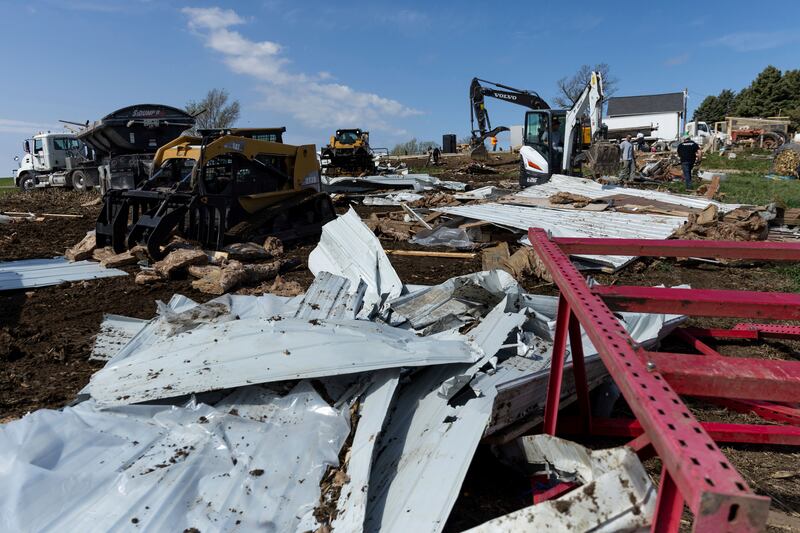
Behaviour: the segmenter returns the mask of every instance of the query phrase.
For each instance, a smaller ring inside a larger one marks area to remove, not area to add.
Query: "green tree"
[[[413,138],[408,142],[396,144],[394,148],[390,152],[391,155],[416,155],[425,154],[429,148],[432,149],[439,146],[439,144],[433,141],[424,141],[420,142],[415,138]]]
[[[725,89],[716,96],[707,96],[701,103],[695,111],[693,115],[693,120],[706,122],[712,124],[715,122],[724,120],[726,116],[730,116],[733,112],[736,96],[733,90]]]
[[[735,114],[746,117],[764,117],[775,115],[779,110],[781,104],[787,100],[786,87],[782,82],[781,70],[771,65],[764,69],[748,87],[742,90],[736,98]]]
[[[238,119],[240,114],[240,105],[238,101],[234,100],[229,104],[229,95],[227,91],[223,89],[210,89],[204,99],[197,101],[189,101],[186,105],[186,110],[189,114],[196,115],[196,123],[195,128],[191,131],[196,131],[201,129],[226,128],[232,127]]]

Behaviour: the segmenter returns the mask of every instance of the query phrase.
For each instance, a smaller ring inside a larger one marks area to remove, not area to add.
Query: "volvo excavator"
[[[112,246],[116,254],[144,244],[151,259],[158,260],[164,256],[163,248],[174,234],[197,241],[210,248],[219,248],[231,242],[258,240],[270,235],[289,241],[319,234],[322,225],[336,217],[330,196],[320,192],[320,173],[314,145],[293,146],[282,143],[283,128],[201,130],[199,136],[181,136],[161,147],[156,153],[149,178],[135,189],[109,190],[104,197],[104,204],[96,225],[97,246]]]
[[[480,154],[484,139],[509,128],[503,127],[492,128],[483,101],[483,96],[489,96],[528,107],[523,127],[523,145],[520,150],[520,186],[525,187],[545,182],[555,173],[581,175],[584,165],[593,177],[615,174],[619,171],[620,155],[618,146],[605,140],[605,130],[602,124],[602,109],[603,97],[602,78],[599,73],[593,72],[587,84],[574,105],[568,110],[551,109],[547,103],[533,91],[523,91],[499,84],[492,84],[506,90],[502,91],[484,88],[480,85],[481,79],[473,79],[470,91],[473,117],[477,117],[478,129],[473,131],[473,153]],[[590,127],[583,127],[583,117],[588,111]]]

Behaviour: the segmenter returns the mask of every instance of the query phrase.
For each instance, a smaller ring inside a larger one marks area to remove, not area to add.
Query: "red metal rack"
[[[558,407],[568,337],[570,341],[582,430],[594,434],[637,437],[631,444],[638,451],[652,449],[661,459],[663,466],[653,531],[678,531],[684,502],[694,515],[694,531],[760,531],[765,528],[770,499],[754,494],[714,441],[800,445],[799,412],[792,404],[800,401],[800,362],[725,357],[699,339],[703,337],[762,338],[800,338],[800,327],[743,323],[729,330],[702,330],[687,327],[679,334],[700,354],[694,355],[647,351],[637,344],[622,326],[612,311],[631,311],[755,319],[800,320],[800,294],[618,286],[590,287],[569,259],[568,254],[598,254],[667,257],[694,257],[800,261],[800,245],[792,243],[570,238],[550,238],[543,229],[530,228],[528,239],[560,290],[560,296],[543,431],[552,435],[565,424],[558,424]],[[580,338],[582,326],[635,416],[635,420],[592,420]],[[699,423],[680,398],[679,394],[698,396],[790,425],[781,426]]]

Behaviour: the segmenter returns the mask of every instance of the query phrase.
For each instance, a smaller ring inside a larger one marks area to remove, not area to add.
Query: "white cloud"
[[[221,54],[225,64],[235,73],[250,76],[262,82],[261,91],[266,98],[262,106],[273,111],[287,113],[307,126],[321,128],[344,127],[350,125],[381,130],[393,129],[388,120],[420,114],[420,112],[397,101],[371,93],[358,91],[346,85],[330,82],[334,75],[325,71],[314,75],[289,70],[290,60],[282,54],[283,50],[280,44],[270,41],[252,41],[230,27],[246,23],[244,19],[231,9],[186,7],[181,10],[188,18],[189,28],[204,39],[204,45]]]
[[[780,47],[800,41],[800,32],[796,31],[778,31],[760,32],[739,32],[727,34],[715,39],[706,42],[705,44],[715,46],[723,46],[738,52],[744,52],[761,51]]]
[[[33,135],[41,131],[62,131],[63,127],[58,125],[32,122],[12,119],[8,119],[0,118],[0,133],[15,133],[27,135]]]
[[[690,57],[690,53],[684,53],[679,55],[668,58],[665,62],[665,66],[676,66],[681,65],[687,62]]]

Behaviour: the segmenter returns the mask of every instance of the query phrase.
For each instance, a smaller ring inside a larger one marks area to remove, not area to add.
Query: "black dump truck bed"
[[[113,112],[101,119],[90,124],[77,134],[78,138],[95,150],[98,155],[105,156],[111,155],[155,153],[158,148],[176,138],[184,131],[194,125],[195,119],[183,110],[170,106],[155,104],[140,104],[126,107]]]

